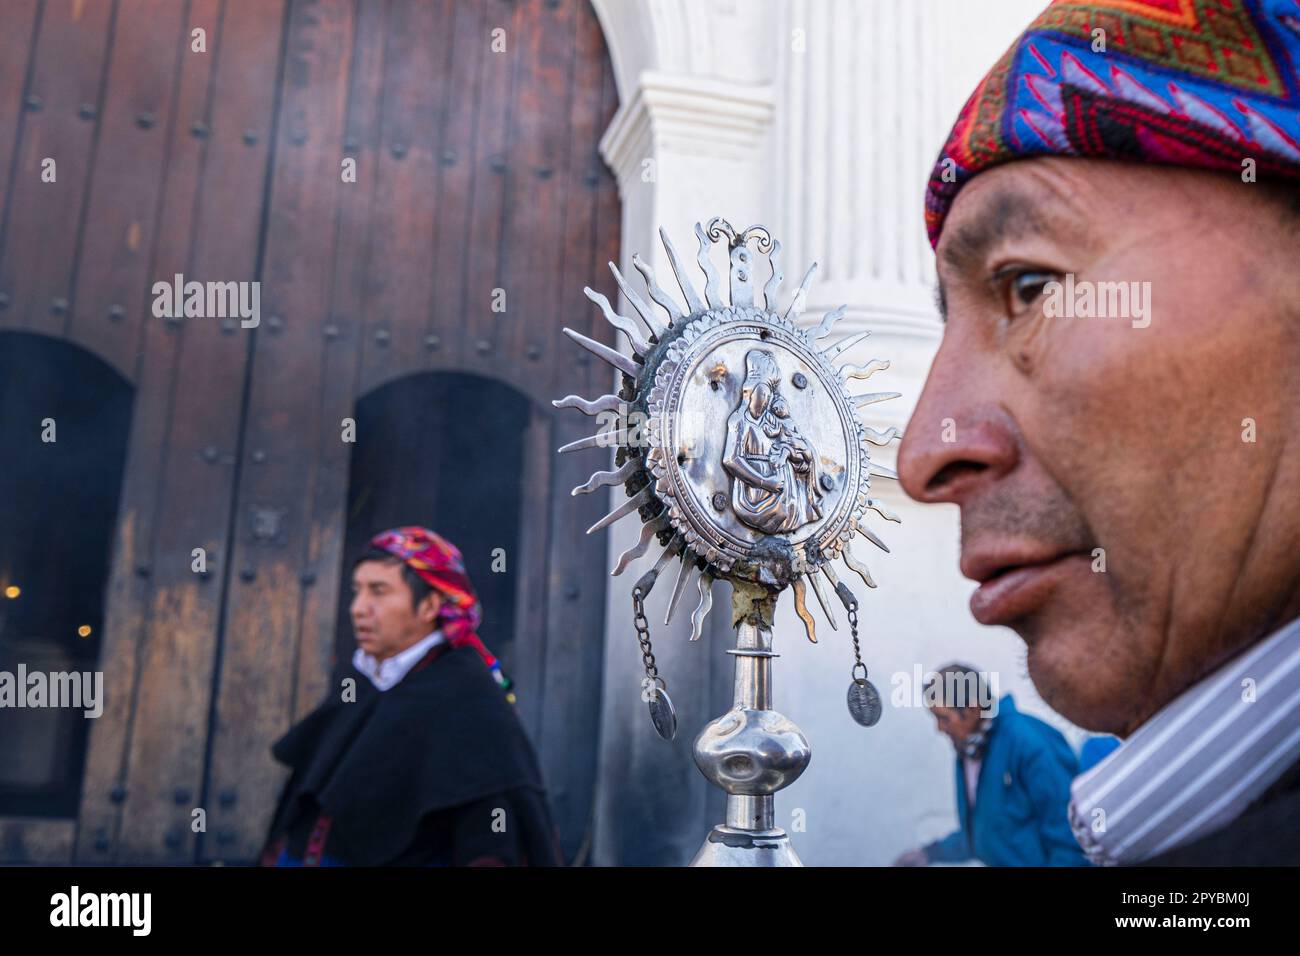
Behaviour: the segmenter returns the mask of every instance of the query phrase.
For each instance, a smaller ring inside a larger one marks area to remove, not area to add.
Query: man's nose
[[[981,378],[975,366],[962,366],[959,357],[941,347],[901,444],[898,457],[898,471],[901,484],[910,497],[924,503],[954,503],[960,506],[972,492],[1014,469],[1018,458],[1018,447],[1011,419],[984,387],[977,392],[972,386]]]

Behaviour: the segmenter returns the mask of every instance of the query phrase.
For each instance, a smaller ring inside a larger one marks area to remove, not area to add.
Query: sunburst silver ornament
[[[617,314],[605,295],[584,289],[612,326],[626,334],[633,353],[630,357],[565,327],[564,333],[621,373],[621,391],[589,401],[572,394],[552,404],[601,418],[601,431],[558,449],[561,454],[593,447],[617,447],[614,470],[596,472],[573,495],[621,483],[628,498],[588,530],[590,534],[635,513],[643,523],[638,542],[618,559],[610,573],[619,575],[657,541],[664,556],[681,558],[665,625],[697,573],[698,603],[692,618],[691,640],[698,640],[711,604],[710,582],[717,579],[758,584],[776,591],[792,586],[796,611],[811,642],[818,638],[805,602],[810,587],[833,630],[838,627],[827,589],[845,598],[832,562],[840,560],[870,588],[876,587],[869,570],[850,548],[856,534],[887,553],[889,547],[866,523],[867,511],[894,523],[900,519],[870,494],[871,475],[896,479],[894,471],[871,460],[870,445],[884,446],[900,436],[897,427],[878,431],[857,420],[858,410],[900,396],[897,392],[850,393],[846,385],[889,368],[886,359],[836,366],[837,359],[871,333],[861,332],[824,345],[846,308],[828,312],[814,328],[798,324],[817,265],[813,264],[784,310],[780,310],[780,246],[761,225],[738,231],[718,217],[705,228],[696,223],[697,261],[705,280],[703,299],[691,282],[681,258],[664,229],[659,233],[686,304],[684,309],[661,287],[653,270],[635,255],[632,262],[644,278],[648,296],[666,314],[663,320],[611,262],[609,266],[620,289],[646,327],[645,335],[632,318]],[[728,250],[730,303],[723,300],[709,248],[725,236]],[[770,272],[756,305],[752,244],[769,259]]]
[[[705,289],[697,291],[666,231],[659,232],[686,305],[682,306],[661,287],[654,272],[635,255],[632,259],[659,314],[611,263],[614,280],[645,326],[645,331],[589,287],[585,292],[632,345],[630,356],[566,328],[564,333],[621,373],[619,391],[590,400],[571,395],[554,403],[601,419],[597,433],[559,448],[560,453],[613,446],[615,468],[593,474],[573,495],[621,484],[628,497],[588,530],[593,533],[635,513],[642,523],[637,542],[617,559],[611,573],[617,576],[657,543],[659,556],[632,588],[634,620],[645,667],[642,695],[657,733],[672,740],[677,724],[666,682],[657,673],[643,601],[670,563],[680,560],[664,620],[667,625],[694,580],[699,599],[691,618],[691,641],[699,640],[712,605],[712,583],[721,578],[732,584],[732,620],[737,623],[733,709],[708,724],[694,742],[693,755],[701,773],[728,793],[727,822],[715,828],[694,860],[694,865],[774,866],[800,863],[786,833],[774,824],[774,794],[798,778],[812,757],[808,741],[793,721],[771,708],[772,624],[778,595],[788,586],[810,642],[818,640],[805,595],[811,589],[833,629],[838,628],[829,595],[833,590],[847,612],[855,662],[847,702],[853,720],[870,727],[880,716],[879,694],[870,683],[859,651],[856,598],[834,571],[837,559],[874,589],[870,573],[849,548],[856,534],[887,552],[889,547],[866,525],[868,511],[895,523],[900,519],[869,495],[872,475],[896,479],[894,472],[870,460],[870,445],[885,445],[899,436],[896,427],[878,431],[857,420],[859,410],[899,396],[896,392],[849,393],[847,385],[888,368],[888,361],[836,365],[842,354],[867,337],[866,331],[823,345],[847,307],[831,310],[810,330],[799,323],[816,266],[811,266],[785,310],[780,309],[780,244],[757,224],[739,232],[717,217],[695,231]],[[725,238],[729,262],[729,301],[724,301],[709,247]],[[756,304],[755,259],[766,255],[770,270]]]

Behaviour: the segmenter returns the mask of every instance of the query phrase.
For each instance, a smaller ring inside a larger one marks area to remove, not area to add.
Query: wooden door
[[[267,746],[323,697],[336,642],[350,448],[340,434],[359,397],[412,374],[441,371],[473,374],[507,384],[551,422],[550,398],[600,386],[601,374],[558,333],[564,324],[609,340],[581,289],[617,251],[618,197],[596,146],[616,103],[613,81],[594,14],[585,3],[425,2],[361,3],[323,0],[290,7],[262,273],[267,326],[256,334],[244,436],[247,457],[236,495],[231,588],[215,702],[208,797],[210,838],[199,851],[204,859],[247,859],[257,851],[282,774]],[[576,849],[584,833],[594,783],[603,605],[599,546],[579,540],[600,502],[570,502],[575,466],[544,467],[546,501],[529,518],[546,526],[546,589],[530,602],[537,631],[525,653],[544,688],[530,703],[532,731],[560,808],[566,844]],[[343,181],[341,162],[356,159],[356,182]],[[273,516],[274,532],[258,533],[258,514]],[[402,448],[393,448],[393,467],[400,468]]]
[[[564,325],[610,342],[607,329],[582,293],[618,255],[619,207],[615,185],[596,148],[617,103],[612,74],[596,17],[584,0],[6,0],[0,55],[0,329],[56,337],[96,355],[133,388],[132,416],[107,580],[101,661],[109,704],[91,731],[77,819],[0,819],[0,857],[103,862],[247,861],[256,853],[282,776],[267,747],[323,696],[336,649],[351,447],[340,437],[363,397],[410,375],[462,373],[502,383],[522,399],[519,553],[512,667],[534,688],[520,708],[542,756],[569,853],[583,843],[594,781],[603,614],[603,544],[582,538],[601,501],[567,496],[598,463],[553,461],[554,448],[582,432],[581,423],[559,422],[548,400],[568,392],[603,393],[607,376],[558,333]],[[230,318],[158,319],[151,314],[151,284],[179,273],[199,281],[260,281],[261,324],[251,329]],[[45,159],[57,160],[57,182],[41,182]],[[206,554],[206,572],[194,571],[195,548]]]

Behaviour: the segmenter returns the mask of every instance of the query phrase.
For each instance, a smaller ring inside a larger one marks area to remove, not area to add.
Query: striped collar
[[[1300,757],[1300,622],[1299,618],[1243,652],[1181,694],[1130,735],[1114,753],[1074,781],[1068,819],[1081,846],[1094,864],[1109,865],[1139,863],[1216,831],[1236,819]]]

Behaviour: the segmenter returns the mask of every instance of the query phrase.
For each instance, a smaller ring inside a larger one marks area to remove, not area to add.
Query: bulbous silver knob
[[[755,796],[773,794],[794,782],[808,766],[811,758],[810,744],[799,728],[786,716],[771,710],[734,709],[707,724],[694,743],[693,752],[696,764],[707,778],[730,794]]]

